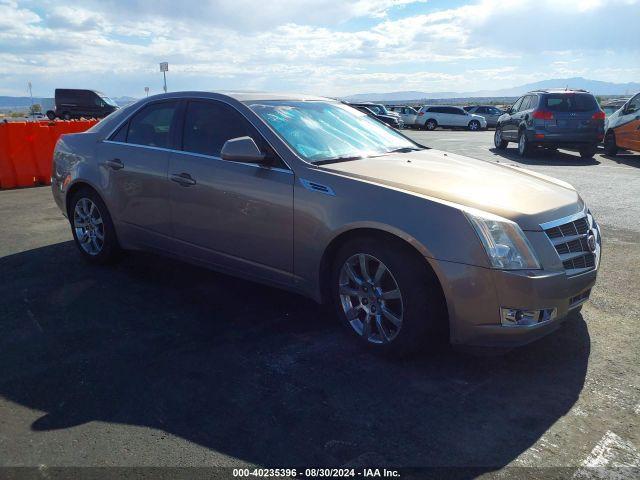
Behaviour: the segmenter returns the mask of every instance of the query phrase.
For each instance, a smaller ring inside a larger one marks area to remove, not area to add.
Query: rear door
[[[618,125],[613,128],[616,136],[616,143],[619,147],[635,151],[640,151],[640,94],[636,94],[625,106],[624,109],[620,114]]]
[[[147,105],[138,112],[101,145],[99,154],[106,178],[110,210],[115,220],[124,225],[133,234],[138,233],[135,240],[141,243],[155,245],[161,237],[167,237],[171,232],[169,211],[167,174],[170,149],[174,147],[174,134],[177,128],[177,116],[178,102],[170,100],[155,102]]]
[[[293,191],[294,175],[246,118],[232,106],[220,101],[205,99],[188,100],[185,111],[180,151],[171,154],[169,173],[171,214],[174,238],[179,240],[181,254],[253,276],[281,283],[290,283],[293,270]],[[272,160],[272,166],[267,166],[224,160],[219,155],[226,140],[249,135]]]
[[[591,94],[569,92],[571,93],[551,93],[543,95],[539,108],[553,113],[553,120],[544,122],[546,129],[551,133],[576,135],[577,138],[591,136],[596,140],[603,121],[592,118],[595,112],[599,111],[599,107],[595,99]]]
[[[461,127],[466,127],[470,120],[470,118],[466,111],[461,108],[455,107],[446,107],[451,117],[452,126]]]
[[[518,126],[517,119],[517,115],[525,97],[522,97],[516,101],[507,114],[507,118],[502,124],[502,134],[503,138],[508,139],[513,141],[517,139]]]

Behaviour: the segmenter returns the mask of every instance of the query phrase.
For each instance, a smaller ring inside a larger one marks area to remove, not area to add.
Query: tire
[[[438,124],[436,120],[432,119],[428,119],[425,123],[425,129],[431,131],[435,130],[438,126]]]
[[[529,142],[526,137],[526,134],[524,130],[519,131],[518,142],[518,152],[519,156],[523,158],[527,156],[530,152],[530,147]]]
[[[70,120],[71,118],[71,116],[69,112],[63,112],[62,117],[65,120]]]
[[[334,258],[331,277],[331,294],[338,317],[359,341],[372,351],[400,356],[406,356],[425,346],[427,340],[442,340],[447,332],[446,309],[437,279],[427,266],[416,260],[415,254],[398,242],[382,238],[361,237],[350,240],[341,247]],[[360,285],[347,273],[346,264],[351,265],[351,273],[363,281]],[[375,278],[381,263],[386,269],[377,282]],[[368,273],[362,273],[360,258],[364,259]],[[386,299],[382,292],[388,294]]]
[[[468,126],[468,130],[473,131],[479,131],[481,128],[479,121],[475,120],[473,120],[469,122]]]
[[[593,145],[586,147],[580,149],[579,152],[581,158],[586,159],[591,159],[596,154],[597,150],[597,146]]]
[[[509,142],[503,139],[502,136],[502,127],[498,126],[497,125],[494,135],[494,142],[495,148],[502,150],[506,149]]]
[[[613,131],[609,131],[606,135],[604,141],[604,150],[607,155],[614,156],[618,153],[618,148],[616,142],[615,134]]]
[[[106,264],[114,262],[120,257],[121,251],[111,217],[106,206],[98,194],[90,188],[82,188],[73,194],[69,206],[69,219],[74,240],[78,249],[85,260],[95,264]]]
[[[50,110],[46,112],[46,114],[47,118],[52,121],[55,120],[56,116],[54,111]]]

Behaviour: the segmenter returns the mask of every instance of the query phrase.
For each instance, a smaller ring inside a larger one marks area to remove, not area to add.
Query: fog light
[[[530,326],[550,321],[556,318],[557,312],[555,308],[551,309],[529,310],[523,309],[507,308],[503,307],[501,310],[501,320],[502,326]]]

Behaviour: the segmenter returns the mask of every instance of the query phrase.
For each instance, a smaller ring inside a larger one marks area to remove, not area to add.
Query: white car
[[[400,118],[403,120],[405,127],[415,127],[418,113],[414,108],[406,106],[392,106],[387,108],[390,112],[394,112],[400,115]]]
[[[419,110],[416,124],[420,127],[429,130],[434,130],[438,127],[462,127],[474,131],[487,128],[487,122],[485,118],[479,115],[467,113],[463,108],[454,106],[424,106]]]

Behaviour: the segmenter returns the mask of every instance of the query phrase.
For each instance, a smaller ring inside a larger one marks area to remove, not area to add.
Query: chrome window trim
[[[252,163],[234,161],[230,160],[225,160],[220,157],[193,152],[159,147],[122,142],[109,140],[103,140],[102,143],[114,144],[134,147],[179,154],[195,156],[223,162],[232,163],[260,168],[272,171],[276,171],[293,175],[293,170],[276,167],[269,167],[269,166]]]
[[[202,96],[169,96],[160,98],[152,101],[144,102],[123,120],[102,139],[102,142],[109,143],[115,143],[155,149],[183,153],[195,154],[195,152],[189,152],[181,150],[167,149],[123,142],[114,141],[110,139],[121,127],[141,110],[147,106],[165,101],[172,100],[184,101],[195,100],[217,101],[225,104],[232,108],[238,113],[255,128],[255,127],[246,114],[236,108],[236,106],[223,99],[214,98]],[[267,139],[258,131],[264,141],[277,153],[278,151],[273,146],[271,142]],[[277,155],[290,172],[292,170],[290,165],[283,159],[281,155]],[[260,122],[268,127],[272,132],[272,130],[261,118],[254,114],[254,115]],[[215,157],[209,156],[209,158],[217,158]],[[254,164],[247,164],[250,165],[259,166]],[[242,162],[234,162],[239,163],[246,164]],[[274,170],[278,167],[273,167]]]

